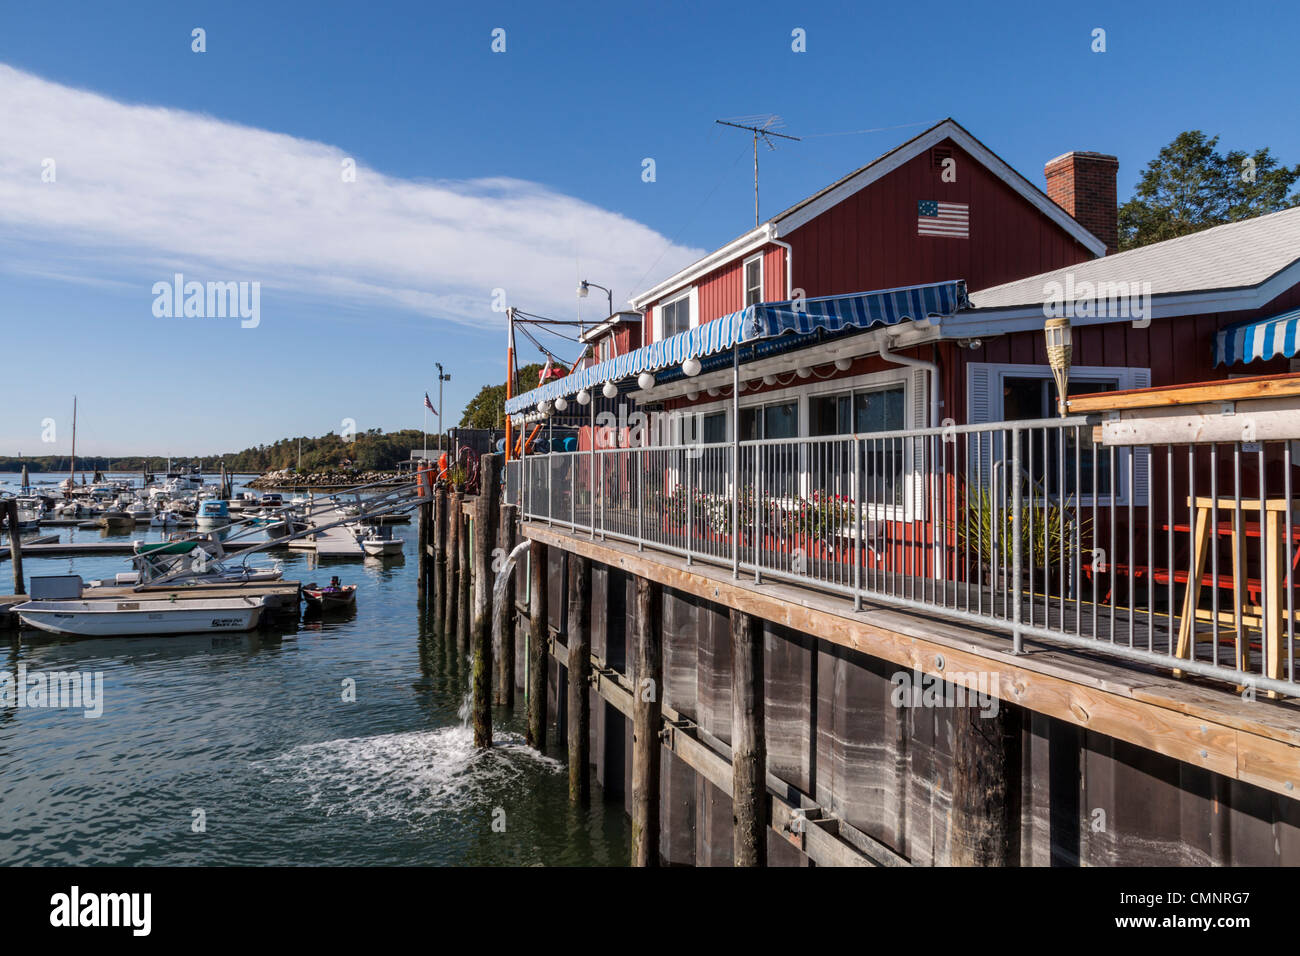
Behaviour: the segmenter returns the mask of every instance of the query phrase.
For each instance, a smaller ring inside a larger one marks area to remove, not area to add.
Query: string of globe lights
[[[785,377],[775,374],[767,374],[758,379],[739,381],[739,393],[756,390],[763,386],[787,386],[798,380],[813,378],[824,380],[849,370],[853,361],[847,358],[838,358],[830,363],[823,363],[817,366],[799,366]],[[569,402],[563,395],[551,400],[541,401],[534,412],[516,414],[513,419],[516,425],[543,421],[558,413],[564,414],[569,409]],[[637,387],[644,392],[650,392],[657,385],[653,372],[643,371],[637,376]],[[691,378],[700,374],[702,367],[698,358],[690,357],[681,364],[682,373]],[[705,388],[704,393],[711,398],[728,397],[733,394],[733,387],[724,385]],[[606,380],[600,392],[607,399],[615,399],[621,391],[613,380]],[[591,390],[583,388],[573,396],[579,406],[587,407],[592,399]],[[700,389],[688,389],[685,394],[688,401],[698,400]],[[818,368],[827,368],[824,374]]]

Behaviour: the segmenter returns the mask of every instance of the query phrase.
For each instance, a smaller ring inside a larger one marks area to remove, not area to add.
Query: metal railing
[[[1027,638],[1048,639],[1126,659],[1285,694],[1300,692],[1294,656],[1297,531],[1292,512],[1290,441],[1115,447],[1094,442],[1095,419],[1077,417],[810,438],[587,450],[527,457],[507,465],[507,496],[520,504],[522,517],[595,538],[615,539],[731,568],[734,575],[802,584],[849,598],[908,609],[1009,633],[1017,653]]]

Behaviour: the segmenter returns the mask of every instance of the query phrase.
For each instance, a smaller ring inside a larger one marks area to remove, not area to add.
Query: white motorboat
[[[160,528],[173,527],[180,527],[194,524],[192,519],[185,518],[176,512],[165,509],[155,514],[150,520],[150,527]]]
[[[361,539],[362,546],[366,554],[372,556],[391,556],[403,553],[404,540],[400,538],[384,537],[374,532],[372,532]]]
[[[137,520],[150,519],[153,515],[153,510],[144,502],[137,499],[126,506],[124,510]]]
[[[240,597],[196,600],[111,600],[28,601],[13,608],[24,625],[55,633],[87,637],[200,633],[219,631],[247,631],[257,626],[265,606],[264,597]]]

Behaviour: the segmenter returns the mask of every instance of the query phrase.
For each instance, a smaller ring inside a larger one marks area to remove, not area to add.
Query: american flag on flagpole
[[[958,238],[969,238],[969,205],[962,203],[952,203],[929,200],[918,201],[918,216],[917,223],[918,235]]]
[[[437,417],[438,413],[432,404],[427,391],[424,398],[424,404],[427,409],[432,412],[436,415]]]

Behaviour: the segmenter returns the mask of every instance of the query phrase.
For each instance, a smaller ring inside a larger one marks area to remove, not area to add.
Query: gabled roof
[[[1067,274],[1075,286],[1081,283],[1150,283],[1152,296],[1205,293],[1256,288],[1300,261],[1300,206],[1251,219],[1210,228],[1191,234],[976,291],[970,294],[972,308],[997,309],[1042,305],[1049,297],[1048,288],[1053,282],[1065,286]]]
[[[1080,224],[1037,187],[1000,158],[953,119],[947,118],[775,216],[630,300],[638,310],[726,263],[792,231],[945,140],[949,138],[1096,256],[1105,255],[1105,244]]]

